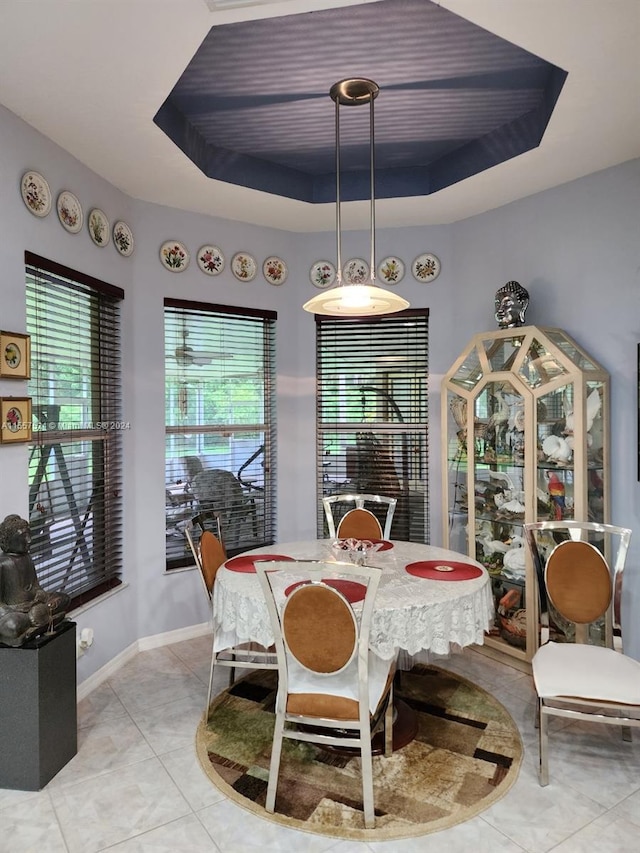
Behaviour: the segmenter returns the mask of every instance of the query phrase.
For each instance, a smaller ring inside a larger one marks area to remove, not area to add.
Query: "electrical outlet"
[[[78,649],[80,650],[80,654],[83,654],[93,643],[94,637],[94,633],[92,628],[83,628],[80,633],[78,640]]]

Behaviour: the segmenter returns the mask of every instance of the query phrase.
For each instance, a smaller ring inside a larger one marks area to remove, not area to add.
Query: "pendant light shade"
[[[316,314],[332,316],[372,316],[393,313],[409,307],[409,302],[398,295],[375,284],[375,162],[374,139],[374,101],[380,91],[376,82],[363,78],[353,78],[334,83],[329,93],[335,104],[336,152],[336,235],[337,257],[336,285],[312,298],[303,305],[304,310]],[[342,252],[340,178],[340,106],[356,106],[370,104],[370,180],[371,184],[370,225],[370,281],[366,283],[343,283]]]

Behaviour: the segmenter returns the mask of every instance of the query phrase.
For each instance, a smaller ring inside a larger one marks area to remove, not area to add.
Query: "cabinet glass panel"
[[[532,388],[536,388],[547,383],[559,376],[568,372],[559,361],[549,351],[541,342],[534,338],[531,344],[527,349],[522,365],[519,372],[523,380]]]
[[[524,339],[521,335],[512,337],[496,339],[491,339],[483,341],[483,345],[490,365],[490,370],[494,372],[507,371],[511,370],[515,358],[519,355],[521,346]]]
[[[452,376],[451,381],[462,388],[469,390],[474,388],[482,377],[483,373],[480,367],[480,362],[478,353],[474,347],[467,355],[463,362],[457,370],[454,376]]]
[[[448,481],[447,492],[449,501],[448,512],[448,538],[452,549],[467,554],[469,545],[468,540],[468,463],[467,440],[467,399],[449,391],[448,398],[447,445],[447,473]]]
[[[548,329],[546,333],[549,339],[559,347],[567,357],[579,370],[588,371],[594,371],[600,369],[592,359],[585,353],[570,339],[562,331]]]

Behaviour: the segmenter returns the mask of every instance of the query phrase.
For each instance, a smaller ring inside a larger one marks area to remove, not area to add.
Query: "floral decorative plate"
[[[110,236],[110,225],[106,216],[102,210],[94,208],[89,213],[87,222],[89,234],[96,245],[103,247],[108,244]]]
[[[284,261],[278,257],[272,256],[263,261],[263,274],[268,283],[275,285],[280,285],[284,283],[287,277],[288,270]]]
[[[197,257],[197,262],[200,269],[208,275],[215,276],[219,274],[223,271],[225,264],[225,259],[223,253],[218,247],[210,245],[204,245],[198,250]]]
[[[369,266],[366,261],[361,258],[350,259],[346,264],[343,273],[345,283],[350,284],[361,284],[365,283],[369,280],[370,270]]]
[[[405,272],[405,266],[402,260],[394,256],[388,256],[378,266],[377,273],[378,279],[388,284],[396,284],[400,282],[404,276]]]
[[[413,275],[416,280],[424,282],[433,281],[439,275],[441,267],[439,259],[433,254],[429,253],[425,253],[420,255],[413,261],[412,268]]]
[[[134,241],[132,232],[128,225],[123,221],[118,221],[114,224],[112,236],[113,241],[117,249],[122,255],[127,257],[132,254],[134,246]]]
[[[77,233],[81,230],[83,222],[83,212],[79,201],[75,195],[68,191],[62,191],[57,198],[57,210],[59,219],[64,228],[71,233]]]
[[[242,252],[238,252],[233,257],[231,263],[232,274],[239,280],[248,282],[253,280],[257,273],[257,265],[255,259],[249,254]]]
[[[15,343],[10,343],[5,347],[4,356],[7,366],[13,369],[17,368],[20,364],[22,357],[20,350]]]
[[[30,212],[39,217],[45,217],[50,211],[52,202],[50,189],[48,184],[44,177],[39,173],[34,171],[28,171],[22,176],[21,183],[21,192],[23,200]]]
[[[336,272],[334,265],[328,261],[322,260],[314,263],[310,270],[310,279],[312,284],[317,287],[323,289],[330,287],[335,282]]]
[[[172,272],[181,272],[185,270],[189,264],[190,258],[190,254],[183,244],[174,240],[164,242],[160,249],[160,259],[163,265]]]

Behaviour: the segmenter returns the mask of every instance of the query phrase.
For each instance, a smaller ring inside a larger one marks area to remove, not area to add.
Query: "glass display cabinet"
[[[442,415],[444,493],[446,508],[444,546],[465,553],[481,562],[491,574],[496,618],[482,650],[493,656],[509,655],[514,665],[526,670],[539,642],[536,587],[531,560],[524,543],[523,523],[551,519],[609,521],[608,415],[609,411],[609,378],[607,372],[562,330],[526,326],[476,335],[444,377]]]

